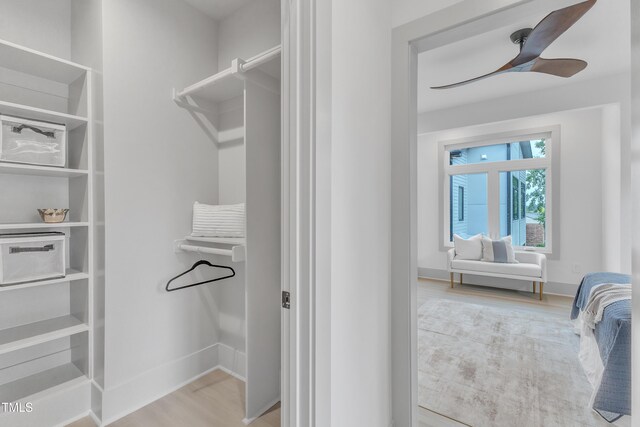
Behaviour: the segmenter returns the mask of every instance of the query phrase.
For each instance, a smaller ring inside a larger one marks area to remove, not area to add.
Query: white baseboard
[[[502,289],[509,289],[513,290],[526,291],[530,292],[531,288],[531,282],[527,281],[521,281],[509,279],[498,278],[487,276],[476,276],[469,274],[464,274],[464,283],[485,286],[489,286]],[[577,291],[579,284],[562,283],[549,281],[544,284],[544,294],[574,297]],[[448,271],[444,270],[418,267],[418,278],[441,280],[448,282],[450,279]]]
[[[222,370],[244,382],[246,379],[246,354],[227,345],[226,344],[218,343],[218,359],[219,357],[218,365]]]
[[[96,425],[96,426],[100,426],[102,425],[101,421],[97,415],[96,417],[96,415],[93,411],[89,411],[89,414],[88,414],[92,419]]]
[[[91,411],[86,411],[86,412],[68,419],[61,423],[54,426],[55,427],[63,427],[78,421],[82,419],[87,417],[91,417],[92,413]],[[94,417],[94,421],[95,423],[95,419]]]
[[[281,399],[279,396],[278,398],[266,405],[265,407],[258,411],[258,415],[255,416],[250,418],[245,418],[242,420],[245,425],[248,425],[264,414],[266,412],[272,407],[280,401]]]
[[[244,381],[246,355],[224,344],[216,343],[206,348],[164,365],[149,370],[138,375],[127,382],[104,390],[103,396],[102,421],[101,425],[107,425],[153,402],[215,370],[220,369]]]

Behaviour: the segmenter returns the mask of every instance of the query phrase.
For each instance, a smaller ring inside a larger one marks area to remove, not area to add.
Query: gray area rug
[[[575,335],[568,319],[516,309],[491,307],[443,299],[433,299],[420,306],[418,313],[418,330],[419,406],[475,427],[564,427],[611,426],[589,408],[591,388],[578,359],[579,337]]]

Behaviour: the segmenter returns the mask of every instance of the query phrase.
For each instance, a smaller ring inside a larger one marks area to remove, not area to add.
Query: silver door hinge
[[[290,309],[290,292],[286,291],[282,291],[282,307],[286,309]]]

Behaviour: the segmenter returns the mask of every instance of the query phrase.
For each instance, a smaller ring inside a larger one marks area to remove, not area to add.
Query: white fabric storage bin
[[[6,234],[0,235],[0,286],[11,285],[21,283],[54,278],[64,277],[66,264],[65,233],[49,232],[47,233],[32,233]]]
[[[66,163],[66,126],[13,117],[0,114],[0,120],[2,127],[0,135],[0,161],[30,164],[50,166],[65,167]]]

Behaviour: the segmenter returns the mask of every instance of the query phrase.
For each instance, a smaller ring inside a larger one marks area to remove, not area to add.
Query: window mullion
[[[498,170],[495,169],[488,171],[487,184],[487,195],[488,231],[491,238],[496,239],[500,237],[500,184],[499,180],[500,174]]]

